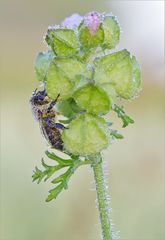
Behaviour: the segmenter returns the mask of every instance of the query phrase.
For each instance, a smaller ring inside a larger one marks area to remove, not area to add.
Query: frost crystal
[[[61,22],[61,26],[65,28],[72,29],[76,28],[81,22],[83,19],[83,17],[76,13],[64,19],[62,23]]]
[[[92,36],[93,35],[94,35],[96,31],[100,25],[101,21],[101,15],[97,12],[91,12],[87,13],[84,17],[84,23],[88,28]]]
[[[50,32],[54,30],[59,29],[61,27],[58,25],[51,25],[53,26],[48,26],[48,27],[47,31]]]

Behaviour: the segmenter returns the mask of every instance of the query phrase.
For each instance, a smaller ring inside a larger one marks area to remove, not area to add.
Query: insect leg
[[[59,93],[57,97],[57,98],[51,102],[47,110],[47,112],[50,112],[51,110],[55,105],[60,95]]]
[[[36,95],[37,89],[37,87],[33,92],[33,96]]]
[[[51,127],[54,127],[58,129],[66,129],[66,128],[63,124],[59,123],[56,123],[51,120],[47,118],[46,117],[45,121],[47,124],[48,125]]]
[[[61,129],[69,129],[63,125],[64,124],[59,123],[55,123],[56,127],[56,128]]]

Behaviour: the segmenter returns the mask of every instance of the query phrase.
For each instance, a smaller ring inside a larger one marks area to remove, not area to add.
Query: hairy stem
[[[108,196],[106,192],[106,187],[103,170],[101,158],[101,156],[99,155],[96,162],[92,165],[93,168],[95,181],[96,187],[97,196],[100,219],[102,230],[102,239],[105,240],[112,240],[112,235],[110,225],[109,207],[108,204]],[[100,161],[97,160],[100,159]]]

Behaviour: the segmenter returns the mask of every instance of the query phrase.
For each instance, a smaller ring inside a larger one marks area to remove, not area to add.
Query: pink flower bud
[[[97,32],[96,31],[100,25],[101,23],[101,15],[97,12],[91,12],[87,13],[84,17],[84,23],[88,28],[91,34],[92,35],[93,35]]]

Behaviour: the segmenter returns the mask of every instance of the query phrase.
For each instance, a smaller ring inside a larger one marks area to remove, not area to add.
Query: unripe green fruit
[[[109,145],[109,140],[107,134],[107,128],[105,124],[105,120],[102,118],[89,114],[81,114],[74,120],[69,124],[68,128],[63,131],[62,137],[64,144],[65,149],[72,154],[84,156],[98,153]]]
[[[111,49],[115,47],[119,42],[120,36],[120,28],[118,23],[114,16],[106,16],[103,21],[102,26],[104,33],[104,40],[102,45],[103,49]]]
[[[106,92],[100,87],[96,85],[90,84],[89,84],[82,88],[81,87],[78,91],[77,90],[73,96],[75,100],[78,105],[79,106],[87,111],[87,112],[99,115],[103,115],[107,113],[110,109],[111,108],[111,104],[108,96]]]
[[[55,29],[51,28],[53,29],[48,30],[48,32],[45,39],[47,43],[52,49],[58,57],[72,56],[76,54],[78,50],[78,40],[74,31],[75,30],[69,29]]]
[[[86,27],[82,27],[82,29],[80,31],[79,35],[80,43],[81,43],[84,50],[86,50],[94,48],[99,46],[103,42],[104,36],[103,30],[101,26],[99,27],[94,35],[91,35],[90,31],[89,31],[88,27],[84,26]]]
[[[55,99],[56,98],[58,94],[60,94],[60,98],[69,98],[73,92],[74,91],[78,89],[76,88],[82,87],[82,86],[87,84],[89,79],[91,78],[91,71],[87,69],[87,66],[81,62],[75,59],[71,58],[55,58],[52,62],[48,70],[47,77],[47,92],[49,96],[53,99]]]
[[[51,63],[51,62],[55,56],[53,52],[51,51],[47,51],[49,52],[40,52],[37,56],[35,60],[35,70],[37,78],[40,81],[44,81],[44,83],[47,79],[47,75],[49,67]]]
[[[131,57],[129,52],[127,50],[124,50],[110,54],[98,59],[96,59],[95,64],[95,79],[98,85],[102,86],[102,84],[107,84],[109,83],[113,85],[115,89],[118,96],[125,99],[130,99],[136,96],[136,95],[141,89],[141,79],[140,68],[134,56]]]

